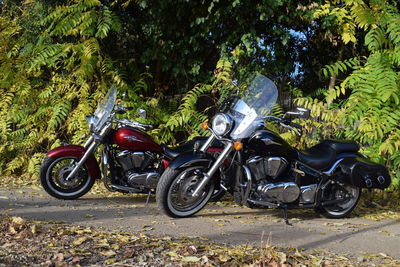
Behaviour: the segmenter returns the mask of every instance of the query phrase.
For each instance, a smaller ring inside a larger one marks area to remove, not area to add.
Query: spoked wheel
[[[339,200],[343,199],[343,201],[338,202],[338,203],[318,208],[316,211],[322,215],[327,218],[342,218],[347,216],[356,206],[358,202],[361,195],[361,188],[351,185],[346,184],[342,185],[336,184],[330,184],[324,191],[322,196],[324,200]]]
[[[167,169],[163,174],[158,184],[156,192],[158,205],[161,211],[167,215],[173,217],[188,217],[198,212],[206,205],[214,191],[214,184],[212,183],[205,186],[205,189],[196,196],[192,195],[195,189],[203,177],[202,174],[204,167],[192,167],[182,171],[171,169]]]
[[[86,166],[84,165],[72,179],[67,179],[68,175],[73,170],[74,166],[78,163],[79,159],[75,157],[60,157],[56,158],[47,158],[43,161],[40,172],[40,177],[41,183],[46,192],[55,198],[69,200],[79,198],[88,192],[92,187],[95,180],[89,176]]]

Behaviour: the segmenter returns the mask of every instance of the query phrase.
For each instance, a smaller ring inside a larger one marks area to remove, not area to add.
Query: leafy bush
[[[337,86],[326,92],[323,100],[308,98],[298,98],[296,103],[311,108],[313,115],[329,127],[320,135],[324,137],[336,137],[354,139],[363,145],[362,151],[373,159],[389,167],[395,179],[393,184],[394,188],[399,186],[400,165],[400,113],[399,106],[400,84],[400,74],[398,70],[400,66],[400,16],[398,9],[384,0],[374,0],[367,3],[363,1],[328,1],[315,12],[315,17],[334,16],[341,31],[341,36],[344,43],[357,43],[356,33],[357,29],[365,31],[364,46],[370,51],[366,58],[353,58],[338,62],[323,69],[323,73],[327,76],[335,76],[342,72],[351,69],[351,73]],[[316,123],[316,127],[320,126]]]

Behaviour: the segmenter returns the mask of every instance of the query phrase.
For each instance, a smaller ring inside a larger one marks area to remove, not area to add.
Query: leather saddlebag
[[[340,164],[341,169],[347,180],[352,184],[358,187],[372,189],[372,188],[383,189],[388,188],[391,182],[391,178],[387,170],[383,165],[375,163],[366,158],[358,157],[356,158],[345,158]]]

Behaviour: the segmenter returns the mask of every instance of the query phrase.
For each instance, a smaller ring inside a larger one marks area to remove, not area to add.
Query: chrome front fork
[[[223,150],[214,163],[210,168],[207,173],[203,173],[203,177],[201,181],[196,188],[192,194],[193,197],[197,197],[199,194],[209,182],[214,174],[218,170],[220,166],[224,161],[232,150],[233,148],[233,144],[232,142],[228,142]],[[200,151],[205,152],[211,144],[216,138],[213,133],[202,147],[201,147]]]
[[[71,172],[67,177],[66,180],[68,181],[74,178],[75,176],[81,168],[85,163],[87,159],[91,156],[100,144],[103,138],[108,132],[111,128],[112,124],[111,123],[107,125],[106,125],[99,134],[100,135],[92,134],[84,144],[85,152],[81,159],[79,161],[75,166]]]
[[[92,143],[89,144],[87,149],[84,155],[83,156],[75,166],[71,172],[66,179],[68,181],[72,179],[74,177],[84,164],[88,158],[88,157],[92,155],[95,150],[98,146],[100,142],[99,142],[93,138]]]

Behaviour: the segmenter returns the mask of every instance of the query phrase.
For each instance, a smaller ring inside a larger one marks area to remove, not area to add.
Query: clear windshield
[[[100,130],[111,114],[113,110],[116,101],[117,95],[117,91],[115,87],[111,87],[104,99],[100,102],[99,103],[95,112],[94,115],[96,121],[95,124],[95,128],[96,130]]]
[[[231,136],[234,140],[246,138],[250,136],[258,126],[258,122],[263,120],[271,111],[278,97],[278,91],[276,86],[271,80],[264,76],[259,74],[253,80],[244,92],[242,97],[233,103],[230,112],[231,116],[235,122],[234,127],[231,133]]]

